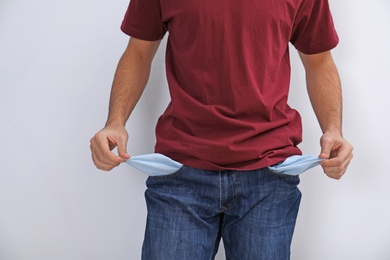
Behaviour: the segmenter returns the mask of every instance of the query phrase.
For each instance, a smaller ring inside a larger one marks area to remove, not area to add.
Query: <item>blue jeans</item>
[[[165,176],[149,177],[146,183],[147,187],[145,194],[148,212],[146,229],[142,252],[142,260],[213,260],[217,252],[220,239],[223,239],[226,258],[233,260],[286,260],[290,258],[290,247],[301,197],[298,187],[300,177],[273,173],[266,168],[250,171],[210,171],[184,166],[176,172]]]

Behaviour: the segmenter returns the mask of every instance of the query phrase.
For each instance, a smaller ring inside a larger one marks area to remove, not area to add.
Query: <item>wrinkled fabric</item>
[[[129,159],[126,162],[130,165],[139,170],[151,176],[158,176],[170,174],[175,172],[181,168],[184,165],[178,162],[177,162],[162,154],[156,153],[151,153],[153,154],[148,154],[133,156]]]
[[[292,175],[298,175],[314,167],[318,166],[320,161],[324,160],[325,159],[321,159],[316,156],[312,155],[296,155],[288,157],[284,162],[268,167],[269,170],[276,173]]]
[[[133,156],[125,162],[133,167],[151,176],[161,176],[171,174],[179,170],[184,164],[179,163],[162,154],[155,153]],[[284,161],[275,165],[267,167],[270,171],[275,173],[291,175],[298,175],[316,166],[318,166],[320,161],[323,160],[313,155],[296,155],[289,157]]]

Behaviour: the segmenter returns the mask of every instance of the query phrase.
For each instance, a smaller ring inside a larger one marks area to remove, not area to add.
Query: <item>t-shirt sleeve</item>
[[[306,54],[315,54],[330,50],[337,46],[339,39],[335,29],[332,16],[330,10],[328,0],[304,0],[296,17],[290,42],[300,51]]]
[[[131,0],[123,21],[121,26],[121,30],[128,35],[142,40],[153,41],[159,40],[163,38],[166,32],[166,29],[162,21],[161,8],[159,0]]]

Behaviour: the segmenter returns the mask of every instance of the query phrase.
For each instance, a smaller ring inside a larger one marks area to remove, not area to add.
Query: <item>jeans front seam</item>
[[[222,212],[224,211],[223,204],[223,200],[224,194],[222,175],[222,171],[220,171],[219,174],[219,187],[220,185],[219,190],[220,188],[219,197],[219,211]]]

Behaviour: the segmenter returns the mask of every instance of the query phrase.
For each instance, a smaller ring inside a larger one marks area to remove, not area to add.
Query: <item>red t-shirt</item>
[[[230,0],[131,0],[130,4],[121,28],[125,33],[133,37],[150,41],[158,40],[164,37],[165,33],[169,32],[166,54],[166,70],[171,100],[166,110],[157,122],[156,131],[157,142],[155,147],[156,151],[184,164],[199,168],[213,170],[233,169],[240,170],[250,170],[268,166],[283,160],[287,157],[301,152],[297,146],[301,142],[302,134],[301,120],[299,113],[287,105],[290,77],[289,41],[301,52],[308,54],[320,53],[334,48],[338,42],[327,0],[248,0],[244,1]]]

